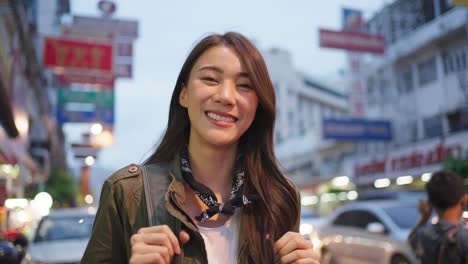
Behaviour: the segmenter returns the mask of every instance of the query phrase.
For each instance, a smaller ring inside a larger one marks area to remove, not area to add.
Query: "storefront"
[[[368,187],[381,188],[386,188],[392,186],[406,186],[421,187],[423,183],[430,178],[430,173],[441,169],[443,161],[449,157],[453,157],[459,159],[463,157],[465,152],[468,151],[468,132],[464,131],[446,136],[413,143],[409,145],[393,149],[383,154],[364,157],[357,157],[354,161],[352,175],[352,181],[361,189]]]

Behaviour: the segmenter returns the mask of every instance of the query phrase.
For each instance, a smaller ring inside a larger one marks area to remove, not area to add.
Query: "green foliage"
[[[68,205],[74,205],[77,197],[78,190],[73,178],[71,175],[67,174],[66,170],[62,167],[52,167],[50,175],[45,185],[45,191],[49,193],[53,198],[55,202],[61,206]]]
[[[466,179],[468,179],[468,151],[465,151],[465,156],[460,159],[458,159],[451,157],[447,159],[443,162],[443,169],[447,170],[452,171],[458,174],[462,177]]]

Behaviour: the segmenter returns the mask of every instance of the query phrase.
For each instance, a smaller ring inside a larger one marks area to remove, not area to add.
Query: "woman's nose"
[[[216,95],[216,101],[220,102],[221,103],[230,105],[234,104],[236,95],[236,84],[230,81],[224,81],[220,86],[219,84],[218,89]]]

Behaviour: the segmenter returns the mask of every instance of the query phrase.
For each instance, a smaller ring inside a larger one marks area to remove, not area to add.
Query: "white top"
[[[214,228],[202,227],[197,225],[200,232],[204,240],[208,258],[208,264],[237,264],[237,253],[239,233],[240,221],[240,216],[238,210],[229,220],[225,222],[225,224],[219,227]]]

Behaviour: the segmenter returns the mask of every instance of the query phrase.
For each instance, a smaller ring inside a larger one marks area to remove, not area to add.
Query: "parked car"
[[[369,201],[356,202],[348,204],[334,212],[331,216],[326,219],[325,223],[311,233],[311,240],[315,242],[314,247],[321,255],[321,264],[352,264],[356,263],[363,264],[367,263],[378,264],[408,264],[419,263],[413,254],[406,240],[411,228],[419,220],[419,213],[417,207],[417,201],[385,200],[384,201],[375,200]]]
[[[50,214],[42,218],[39,223],[29,247],[29,256],[26,258],[33,264],[46,263],[50,264],[57,263],[79,263],[83,255],[91,233],[96,211],[93,207],[87,208],[56,209],[50,212]]]

